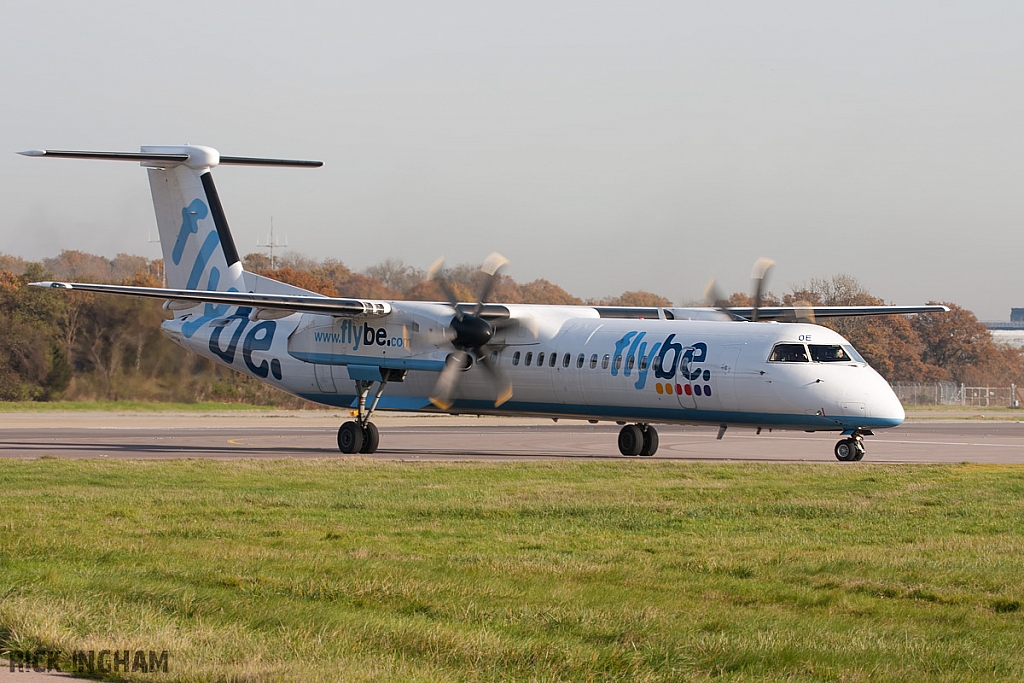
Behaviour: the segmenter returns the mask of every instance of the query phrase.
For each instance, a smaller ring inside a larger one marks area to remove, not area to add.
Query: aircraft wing
[[[950,308],[941,305],[898,306],[882,305],[876,306],[794,306],[762,307],[758,309],[758,318],[764,320],[793,320],[801,314],[808,318],[811,313],[814,320],[826,318],[928,313],[935,312],[948,312]],[[753,315],[753,309],[749,307],[730,307],[729,311],[747,319]]]
[[[173,289],[99,284],[54,282],[29,283],[37,287],[116,294],[168,300],[168,309],[180,310],[192,307],[201,303],[224,304],[231,306],[244,306],[286,313],[297,312],[319,313],[336,316],[382,316],[391,313],[391,305],[386,302],[337,298],[313,295],[290,295]]]

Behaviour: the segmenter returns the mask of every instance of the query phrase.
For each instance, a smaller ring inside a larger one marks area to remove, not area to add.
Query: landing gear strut
[[[658,433],[655,428],[647,424],[623,425],[618,437],[618,445],[621,454],[625,456],[652,456],[656,453],[659,443]]]
[[[379,430],[370,420],[379,402],[388,381],[404,381],[405,371],[399,371],[381,368],[381,378],[371,403],[367,408],[367,400],[371,388],[374,382],[370,380],[355,380],[356,389],[358,397],[357,408],[357,420],[345,422],[339,429],[337,438],[339,450],[343,453],[350,454],[358,453],[369,454],[375,453],[379,445]]]
[[[835,456],[838,460],[845,462],[859,461],[863,459],[866,451],[863,441],[863,437],[873,435],[871,430],[857,429],[847,438],[840,440],[836,445],[834,450]]]

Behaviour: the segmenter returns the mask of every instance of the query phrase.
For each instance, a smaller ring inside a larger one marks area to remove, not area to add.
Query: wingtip
[[[16,153],[23,156],[34,157],[41,157],[47,155],[45,150],[34,149],[32,150],[27,150]]]

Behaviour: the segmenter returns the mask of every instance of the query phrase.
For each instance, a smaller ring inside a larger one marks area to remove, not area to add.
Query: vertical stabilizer
[[[142,153],[159,154],[184,154],[189,157],[184,163],[164,164],[157,162],[142,162],[147,166],[164,261],[167,284],[170,288],[218,291],[244,291],[242,265],[228,227],[223,209],[210,170],[219,163],[219,155],[215,149],[194,146],[172,147],[142,147]]]
[[[272,290],[277,293],[309,293],[302,289],[250,274],[251,288],[247,290],[245,275],[210,170],[219,165],[298,167],[316,168],[324,165],[321,161],[255,157],[223,156],[216,150],[205,146],[185,145],[181,146],[145,146],[138,152],[89,151],[79,150],[29,150],[19,153],[23,156],[68,159],[111,160],[138,162],[147,167],[162,250],[168,288],[216,291],[241,291]]]

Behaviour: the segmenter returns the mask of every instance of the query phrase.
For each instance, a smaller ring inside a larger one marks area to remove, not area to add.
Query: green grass
[[[121,401],[62,401],[44,402],[28,401],[0,402],[0,413],[31,412],[91,411],[114,412],[177,412],[236,411],[259,411],[276,410],[271,406],[264,406],[241,403],[202,402],[190,403],[143,401],[126,400]]]
[[[384,463],[355,459],[327,461],[4,461],[0,473],[0,637],[6,647],[169,649],[171,680],[273,680],[796,681],[1021,680],[1024,676],[1024,468],[1009,466],[937,466],[615,463]]]

